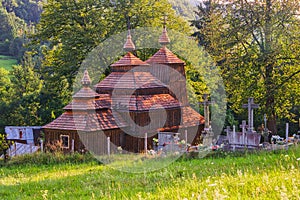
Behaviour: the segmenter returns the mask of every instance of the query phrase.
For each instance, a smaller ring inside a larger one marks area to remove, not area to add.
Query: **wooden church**
[[[153,149],[153,138],[158,138],[158,133],[177,133],[186,135],[188,143],[197,144],[204,127],[204,118],[189,106],[187,95],[185,75],[185,63],[166,47],[170,42],[165,26],[158,42],[163,46],[154,55],[147,60],[143,61],[136,57],[132,52],[135,48],[129,31],[124,48],[127,53],[119,60],[111,65],[111,73],[103,80],[91,88],[91,81],[87,70],[85,71],[81,82],[83,87],[73,96],[73,100],[64,108],[65,112],[55,120],[42,127],[45,134],[45,143],[53,143],[60,140],[63,148],[67,151],[79,151],[88,150],[96,154],[107,153],[108,146],[114,151],[119,147],[129,152],[142,152],[147,144],[147,149]],[[147,136],[147,142],[144,141]]]

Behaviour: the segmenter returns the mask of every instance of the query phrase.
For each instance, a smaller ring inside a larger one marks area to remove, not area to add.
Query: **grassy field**
[[[48,154],[22,157],[12,160],[6,164],[0,161],[0,199],[7,199],[160,199],[251,199],[300,199],[300,147],[286,151],[249,153],[241,155],[230,153],[224,153],[201,159],[179,159],[168,166],[157,171],[146,173],[126,173],[101,164],[90,157],[75,154],[71,156],[53,155]]]
[[[0,68],[3,68],[7,70],[11,70],[12,68],[12,66],[17,64],[17,60],[13,58],[8,56],[0,55]]]

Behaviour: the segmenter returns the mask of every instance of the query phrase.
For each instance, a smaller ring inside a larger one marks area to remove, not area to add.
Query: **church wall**
[[[57,143],[58,142],[63,142],[62,140],[64,139],[65,144],[62,144],[62,150],[65,152],[71,152],[72,150],[72,141],[74,141],[74,151],[80,151],[84,150],[84,146],[80,140],[79,136],[77,132],[78,131],[68,130],[56,130],[44,129],[45,137],[45,141],[44,143],[46,147],[46,149],[51,150],[51,146],[55,146]],[[68,144],[66,144],[67,142],[67,138],[68,140]]]

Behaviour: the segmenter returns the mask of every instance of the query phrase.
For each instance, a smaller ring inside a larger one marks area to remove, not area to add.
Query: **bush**
[[[4,166],[25,165],[48,165],[59,164],[70,163],[75,164],[93,162],[98,162],[90,153],[82,154],[76,153],[68,154],[64,154],[60,152],[52,153],[44,153],[38,152],[36,153],[23,155],[11,158],[8,162],[5,163],[0,160],[0,166]]]

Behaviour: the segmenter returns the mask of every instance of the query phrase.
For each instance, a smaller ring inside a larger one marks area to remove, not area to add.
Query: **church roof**
[[[97,93],[89,87],[82,87],[74,96],[73,94],[73,98],[92,98],[99,97],[99,94]]]
[[[97,98],[89,99],[90,100],[84,99],[74,98],[71,103],[64,107],[64,110],[95,110],[99,109],[110,108],[111,104],[111,99],[109,95],[107,94],[98,94]]]
[[[164,45],[161,49],[146,61],[146,63],[153,64],[155,63],[160,64],[185,64],[183,63],[185,62],[180,59],[165,46]]]
[[[95,85],[95,87],[98,93],[98,89],[102,88],[119,89],[130,89],[134,90],[138,89],[155,88],[159,88],[166,87],[166,85],[164,84],[155,77],[149,72],[137,72],[131,71],[126,73],[120,72],[113,72],[103,80],[99,83]]]
[[[81,131],[95,131],[112,129],[116,129],[122,127],[126,127],[127,125],[125,121],[120,117],[118,117],[118,113],[114,113],[113,114],[111,110],[100,110],[102,111],[88,112],[76,112],[76,113],[69,111],[64,113],[55,120],[48,124],[42,127],[45,129],[68,130]]]
[[[177,100],[169,94],[156,94],[152,95],[119,95],[116,97],[112,99],[112,106],[117,109],[122,110],[122,109],[132,111],[147,111],[152,110],[167,109],[176,108],[180,107],[180,104],[178,100]]]
[[[181,108],[182,120],[181,124],[177,126],[167,127],[160,128],[158,131],[163,132],[171,131],[175,129],[189,127],[195,127],[201,125],[199,124],[204,124],[205,120],[203,116],[198,113],[192,108],[190,106],[186,106]]]
[[[110,66],[113,66],[111,67],[126,66],[141,66],[150,65],[145,62],[141,60],[135,56],[130,52],[127,52],[126,55],[119,60]]]
[[[185,126],[196,126],[202,124],[204,124],[205,120],[204,117],[197,112],[192,108],[189,106],[185,106],[187,107],[183,107],[181,111],[182,111],[182,125]]]

